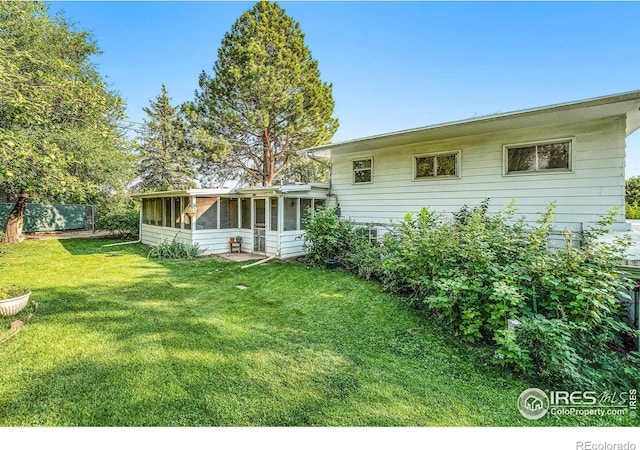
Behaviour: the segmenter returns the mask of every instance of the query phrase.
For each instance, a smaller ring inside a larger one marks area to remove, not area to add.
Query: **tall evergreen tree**
[[[315,172],[285,169],[296,160],[299,165],[302,158],[296,155],[295,151],[328,142],[337,130],[338,120],[332,117],[334,107],[332,85],[321,81],[317,61],[312,58],[299,25],[275,2],[261,1],[243,14],[224,38],[215,63],[212,78],[203,71],[199,80],[199,90],[193,103],[185,105],[193,125],[208,134],[209,140],[197,139],[194,143],[213,142],[207,153],[220,177],[242,177],[252,183],[267,186],[287,173],[291,175]]]
[[[100,53],[90,34],[85,31],[78,31],[61,16],[50,18],[46,3],[39,1],[23,2],[0,2],[0,191],[4,191],[15,204],[6,223],[4,241],[13,244],[21,239],[21,227],[27,202],[30,198],[39,201],[89,201],[101,190],[110,190],[106,186],[117,182],[115,174],[124,173],[130,151],[127,141],[118,127],[118,120],[124,117],[124,105],[118,96],[107,89],[91,58]]]
[[[195,179],[196,175],[193,165],[193,153],[186,144],[186,125],[177,107],[171,106],[165,85],[162,83],[161,94],[149,102],[151,106],[142,108],[149,118],[145,120],[140,135],[138,146],[139,152],[140,182],[136,188],[142,190],[164,190],[183,189],[195,186]]]

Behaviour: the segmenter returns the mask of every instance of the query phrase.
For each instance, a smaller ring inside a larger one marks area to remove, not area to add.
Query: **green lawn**
[[[211,257],[192,261],[161,261],[147,258],[148,247],[135,244],[117,247],[101,247],[112,241],[72,239],[27,242],[0,250],[0,284],[17,283],[30,286],[40,311],[18,335],[0,345],[0,426],[191,426],[246,425],[401,426],[620,425],[632,424],[626,419],[544,418],[534,423],[521,417],[515,406],[519,393],[529,385],[486,363],[478,350],[458,345],[457,340],[386,294],[377,285],[338,272],[310,269],[293,262],[272,263],[243,270],[238,263],[223,263]],[[9,319],[2,319],[0,337],[8,334]]]

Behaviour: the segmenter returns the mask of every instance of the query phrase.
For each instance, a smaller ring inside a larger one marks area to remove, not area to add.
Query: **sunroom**
[[[147,193],[137,195],[142,201],[140,217],[140,238],[142,243],[151,245],[174,240],[188,244],[198,244],[204,254],[222,254],[237,251],[252,253],[261,256],[277,256],[281,258],[291,258],[303,255],[304,229],[303,218],[307,210],[313,211],[325,204],[329,190],[328,184],[311,183],[250,188],[224,189],[195,189]],[[231,241],[238,241],[242,244],[231,245]]]

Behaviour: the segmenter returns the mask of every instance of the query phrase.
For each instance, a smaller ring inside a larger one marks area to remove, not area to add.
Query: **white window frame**
[[[514,176],[536,176],[554,174],[566,174],[574,172],[574,153],[575,137],[565,137],[554,139],[533,141],[510,144],[503,145],[503,176],[511,177]],[[536,146],[568,142],[569,144],[568,168],[563,168],[545,169],[541,170],[537,169],[538,161],[537,150],[536,153],[536,169],[531,171],[517,171],[509,172],[509,168],[508,149],[515,148]]]
[[[365,157],[355,158],[351,160],[351,162],[352,184],[356,185],[371,184],[373,183],[374,175],[374,160],[372,156],[367,156]],[[366,160],[370,160],[372,166],[368,169],[357,169],[358,170],[369,170],[371,174],[370,181],[361,182],[357,182],[355,174],[356,170],[353,166],[355,162],[360,161],[364,161]]]
[[[413,181],[439,180],[452,179],[457,179],[461,178],[461,150],[455,150],[451,151],[447,151],[435,152],[413,155],[412,165],[413,173]],[[417,177],[417,159],[421,158],[443,156],[448,156],[452,155],[456,157],[455,170],[455,175],[437,175],[437,158],[435,159],[434,172],[434,176],[429,176]]]

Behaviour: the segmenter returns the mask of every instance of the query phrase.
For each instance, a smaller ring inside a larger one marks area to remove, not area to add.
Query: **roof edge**
[[[490,115],[475,117],[456,121],[446,122],[420,127],[402,130],[359,138],[307,148],[296,152],[300,155],[306,155],[321,151],[324,152],[340,147],[388,138],[433,130],[469,124],[483,123],[549,112],[568,111],[573,109],[604,105],[636,100],[640,100],[640,90],[636,90],[626,92],[593,98],[543,106]]]

